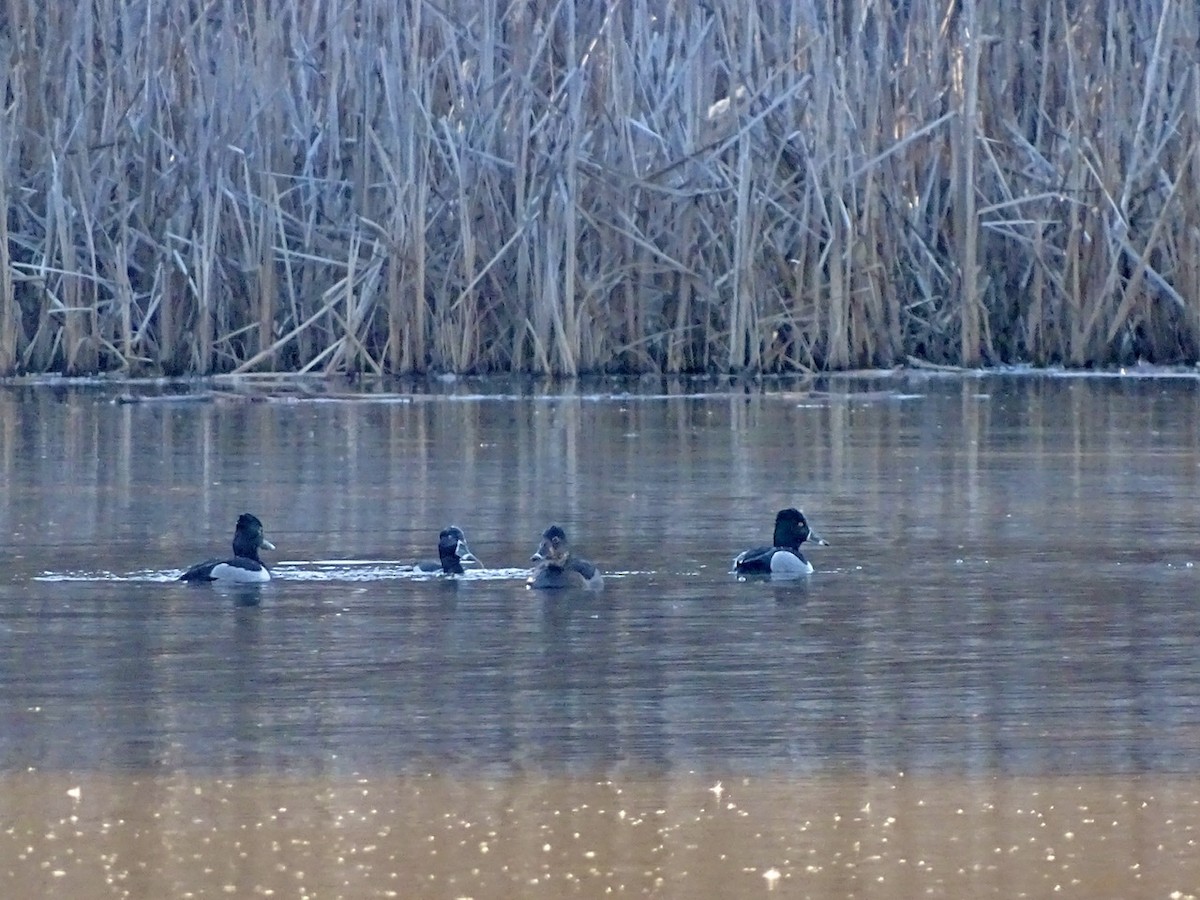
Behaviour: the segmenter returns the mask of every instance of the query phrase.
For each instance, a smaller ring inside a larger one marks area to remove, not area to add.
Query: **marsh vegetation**
[[[996,5],[967,0],[713,0],[709,3],[463,0],[238,0],[102,0],[76,5],[14,0],[5,6],[0,53],[0,372],[536,372],[780,372],[894,365],[911,359],[967,366],[1010,361],[1071,365],[1195,361],[1200,354],[1200,23],[1193,0],[1024,0]]]

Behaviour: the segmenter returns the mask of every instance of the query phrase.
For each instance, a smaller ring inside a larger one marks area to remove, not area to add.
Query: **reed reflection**
[[[0,765],[301,772],[694,770],[1049,772],[1194,770],[1191,725],[1200,709],[1200,676],[1182,637],[1200,628],[1191,591],[1199,418],[1192,382],[1012,378],[916,379],[903,383],[839,380],[694,395],[539,391],[470,395],[467,388],[329,403],[287,397],[115,405],[103,392],[0,392],[1,516],[11,557],[0,596],[0,696],[17,713],[0,738]],[[559,521],[606,573],[603,597],[562,601],[530,596],[519,579],[305,581],[312,560],[411,560],[425,555],[444,523],[461,523],[488,568],[520,567],[546,521]],[[245,509],[259,510],[284,565],[248,610],[220,591],[190,591],[157,582],[227,541],[228,522]],[[832,543],[810,557],[818,571],[798,585],[742,584],[728,574],[734,554],[768,535],[774,511],[797,504]],[[32,580],[43,574],[86,576],[78,581]]]

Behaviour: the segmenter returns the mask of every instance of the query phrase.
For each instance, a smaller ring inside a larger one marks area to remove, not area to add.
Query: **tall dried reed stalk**
[[[945,364],[1195,362],[1200,353],[1200,24],[1193,0],[1017,0],[1005,5],[966,0],[832,0],[681,3],[513,0],[250,0],[101,0],[77,5],[9,0],[0,34],[0,201],[0,371],[171,373],[287,371],[759,372],[891,365],[913,358]]]

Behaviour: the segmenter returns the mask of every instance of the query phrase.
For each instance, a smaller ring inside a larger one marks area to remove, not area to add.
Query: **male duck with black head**
[[[543,532],[540,544],[530,560],[537,564],[526,581],[529,588],[542,589],[582,588],[596,590],[604,587],[601,571],[591,562],[572,554],[564,529],[557,525],[552,525]]]
[[[463,530],[457,526],[451,525],[439,532],[438,549],[439,561],[426,560],[415,563],[415,570],[426,573],[441,573],[447,575],[464,575],[463,563],[478,563],[478,561],[468,548]]]
[[[259,556],[259,549],[275,550],[275,546],[265,539],[263,525],[257,517],[248,513],[243,513],[238,518],[232,543],[233,557],[226,559],[214,559],[192,566],[180,576],[179,580],[198,583],[213,582],[240,584],[264,583],[270,580],[270,572]]]
[[[808,539],[821,546],[829,543],[811,530],[803,513],[793,507],[779,510],[775,520],[773,545],[749,549],[738,555],[733,562],[735,573],[742,575],[769,575],[796,576],[812,574],[813,567],[800,551],[800,545]]]

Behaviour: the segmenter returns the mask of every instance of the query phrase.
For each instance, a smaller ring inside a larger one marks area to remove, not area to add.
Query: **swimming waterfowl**
[[[464,574],[462,562],[478,562],[467,546],[464,533],[461,528],[451,525],[439,532],[438,549],[439,561],[426,560],[416,563],[415,568],[420,571],[429,573],[440,572],[447,574]]]
[[[805,575],[810,574],[815,570],[800,551],[800,545],[808,539],[819,545],[825,545],[829,543],[811,530],[803,513],[793,507],[779,510],[776,516],[772,546],[752,548],[741,553],[733,561],[734,570],[739,574],[762,574]]]
[[[228,559],[214,559],[192,566],[180,576],[179,580],[187,582],[206,582],[257,583],[270,581],[270,572],[258,555],[259,549],[275,550],[275,546],[264,538],[262,522],[253,514],[243,513],[238,518],[232,543],[233,557]]]
[[[537,589],[552,589],[578,587],[597,589],[603,586],[602,574],[594,564],[572,554],[565,532],[559,525],[552,525],[543,532],[541,541],[530,561],[537,564],[526,582],[529,587]]]

